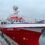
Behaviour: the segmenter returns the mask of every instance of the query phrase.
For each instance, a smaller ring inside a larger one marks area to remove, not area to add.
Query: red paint
[[[20,44],[18,45],[39,45],[38,42],[38,38],[39,40],[40,33],[31,31],[23,30],[24,29],[20,29],[16,28],[18,29],[15,28],[12,30],[3,29],[3,32],[14,40]]]
[[[10,17],[6,19],[8,20],[14,20],[18,21],[25,20],[21,17],[15,16],[10,16]]]

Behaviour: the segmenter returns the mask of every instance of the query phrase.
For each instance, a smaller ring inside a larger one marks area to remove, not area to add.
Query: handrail
[[[0,24],[0,28],[12,28],[23,27],[45,27],[45,24]]]

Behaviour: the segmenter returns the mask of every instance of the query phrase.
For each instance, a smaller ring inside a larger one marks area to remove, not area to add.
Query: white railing
[[[0,28],[11,28],[22,27],[45,27],[45,24],[5,24],[1,25],[0,23]]]

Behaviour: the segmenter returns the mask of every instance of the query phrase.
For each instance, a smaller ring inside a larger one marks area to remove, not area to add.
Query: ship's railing
[[[45,27],[45,24],[0,24],[0,28],[12,28],[23,27]]]

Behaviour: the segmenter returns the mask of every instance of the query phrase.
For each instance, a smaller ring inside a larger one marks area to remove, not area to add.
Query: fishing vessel
[[[41,34],[41,31],[44,27],[45,29],[45,24],[40,24],[32,23],[34,24],[26,22],[25,22],[24,18],[17,16],[18,12],[17,11],[18,8],[17,7],[13,7],[14,11],[15,11],[14,15],[9,16],[5,21],[3,21],[5,20],[1,21],[0,26],[0,30],[2,30],[2,32],[3,32],[5,37],[9,42],[13,40],[14,41],[10,43],[12,44],[10,45],[13,45],[12,43],[16,42],[14,45],[35,45],[39,45],[39,41],[38,41]],[[5,40],[4,38],[2,39]],[[6,37],[5,35],[6,33]],[[1,45],[1,41],[0,44]],[[8,45],[7,43],[6,45]],[[9,38],[8,39],[8,37],[9,37]],[[11,39],[11,40],[10,41],[10,39]],[[5,41],[5,42],[6,42],[7,41]]]

